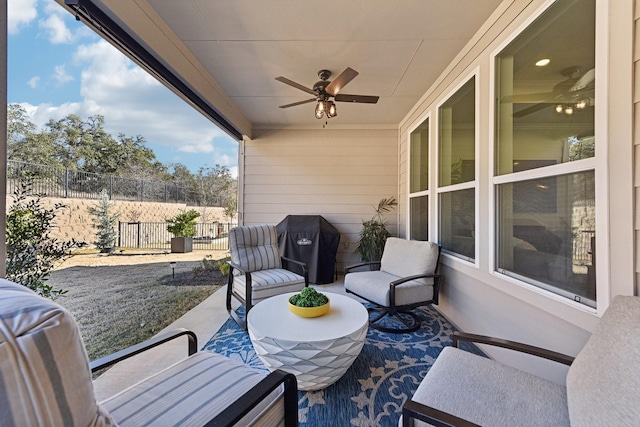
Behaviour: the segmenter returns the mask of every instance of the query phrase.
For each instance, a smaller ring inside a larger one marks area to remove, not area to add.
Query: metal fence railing
[[[117,247],[123,247],[141,249],[160,249],[169,250],[172,234],[167,231],[167,222],[119,222],[118,229],[118,238]],[[230,228],[234,227],[237,224],[215,222],[211,223],[196,223],[196,235],[193,239],[193,250],[228,250],[228,243],[227,236]]]
[[[175,184],[158,181],[149,181],[97,174],[69,169],[9,160],[7,164],[7,194],[13,194],[23,180],[29,177],[31,181],[33,193],[48,197],[98,199],[102,190],[106,189],[111,200],[156,202],[169,203],[182,203],[189,204],[198,198],[191,190],[180,187]]]

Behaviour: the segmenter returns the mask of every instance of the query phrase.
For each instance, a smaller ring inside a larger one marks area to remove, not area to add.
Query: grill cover
[[[307,263],[309,273],[309,282],[316,284],[332,283],[335,269],[336,256],[339,244],[340,234],[333,226],[320,215],[289,215],[276,226],[279,248],[282,256]]]

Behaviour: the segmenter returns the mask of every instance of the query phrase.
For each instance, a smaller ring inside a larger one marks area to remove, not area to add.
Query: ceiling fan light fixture
[[[580,99],[575,105],[575,106],[578,110],[582,110],[586,108],[589,105],[587,100],[583,99]]]
[[[557,104],[555,108],[556,113],[561,114],[564,112],[564,108],[562,104]]]
[[[565,107],[564,112],[567,115],[572,115],[574,111],[573,106],[569,105]]]
[[[337,116],[337,109],[335,103],[332,101],[327,101],[328,107],[327,109],[326,107],[326,112],[327,118],[331,118]]]
[[[322,119],[325,110],[324,108],[324,104],[322,101],[318,101],[315,110],[315,117],[318,119]]]

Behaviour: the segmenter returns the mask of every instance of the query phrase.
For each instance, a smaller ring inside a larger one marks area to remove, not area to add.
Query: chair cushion
[[[360,271],[347,274],[344,278],[345,289],[350,292],[363,297],[379,305],[387,307],[390,307],[389,290],[389,284],[393,281],[401,278],[384,271]],[[423,301],[428,301],[432,300],[434,290],[432,286],[414,280],[396,287],[396,305],[401,306]]]
[[[497,427],[530,426],[570,426],[567,407],[566,390],[563,386],[486,358],[452,347],[445,347],[413,395],[413,400],[452,414],[480,425]],[[416,426],[426,426],[421,422],[416,422]]]
[[[0,425],[15,426],[46,425],[87,426],[114,425],[108,414],[100,409],[95,401],[90,371],[84,346],[77,326],[72,316],[67,310],[51,300],[39,296],[23,286],[0,278]]]
[[[380,270],[399,277],[406,277],[414,275],[434,273],[437,265],[439,249],[436,243],[424,241],[407,240],[393,237],[389,237],[386,242],[381,261],[381,266]],[[417,279],[424,284],[433,284],[433,278]]]
[[[252,294],[251,296],[253,305],[264,299],[287,292],[298,292],[304,287],[305,283],[304,277],[285,269],[272,269],[270,270],[263,270],[251,272]],[[246,301],[246,279],[244,275],[238,275],[233,278],[233,289],[235,293]]]
[[[272,225],[256,225],[254,226],[242,226],[231,229],[228,237],[231,260],[243,269],[248,272],[270,269],[278,269],[282,267],[281,260],[281,256],[279,252],[276,227]]]
[[[567,377],[567,388],[569,411],[572,425],[579,426],[610,425],[638,425],[640,417],[640,298],[631,296],[615,296],[592,335],[569,369]]]
[[[218,354],[203,351],[195,354],[101,402],[120,426],[139,426],[143,425],[164,426],[187,425],[203,425],[226,408],[264,378],[264,374]],[[249,420],[260,418],[262,413],[269,413],[268,408],[283,391],[276,389],[269,398],[265,399],[247,415],[239,425],[247,425]],[[258,421],[257,425],[265,425]]]

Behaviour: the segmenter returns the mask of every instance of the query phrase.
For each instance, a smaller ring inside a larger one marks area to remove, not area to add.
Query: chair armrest
[[[275,370],[265,378],[245,393],[238,399],[205,425],[206,427],[235,425],[254,407],[263,400],[273,391],[281,385],[284,385],[284,394],[283,392],[285,418],[284,423],[284,427],[293,427],[298,425],[297,381],[295,375],[279,370]]]
[[[290,263],[300,268],[301,274],[305,279],[305,285],[308,285],[308,268],[306,263],[296,260],[287,257],[281,256],[282,263],[284,268],[291,271],[296,272],[292,270],[291,269],[289,265]]]
[[[414,423],[413,420],[416,419],[426,422],[436,427],[477,427],[478,425],[448,413],[438,410],[434,408],[408,399],[404,404],[402,409],[403,427],[413,427]]]
[[[197,350],[197,337],[193,332],[183,328],[180,328],[173,331],[162,334],[140,343],[134,345],[107,356],[103,357],[89,363],[89,365],[92,373],[107,367],[138,354],[155,347],[182,336],[186,335],[188,339],[188,355],[194,354]]]
[[[379,270],[380,268],[381,262],[379,261],[371,261],[369,262],[364,262],[351,265],[345,267],[344,272],[345,275],[351,272],[351,270],[352,270],[369,266],[369,270]],[[377,268],[371,268],[375,266]]]
[[[249,274],[249,272],[245,271],[240,265],[231,261],[227,261],[227,262],[231,268],[229,274],[232,274],[233,270],[235,269],[239,271],[243,274]]]
[[[491,345],[512,350],[521,352],[550,360],[567,365],[571,365],[574,361],[574,357],[542,348],[518,342],[487,336],[459,332],[455,330],[453,337],[453,346],[458,347],[459,341],[465,341]]]
[[[395,286],[414,280],[422,278],[430,278],[439,279],[440,275],[438,274],[433,273],[431,274],[423,274],[410,276],[401,278],[391,282],[390,284],[391,286]]]

